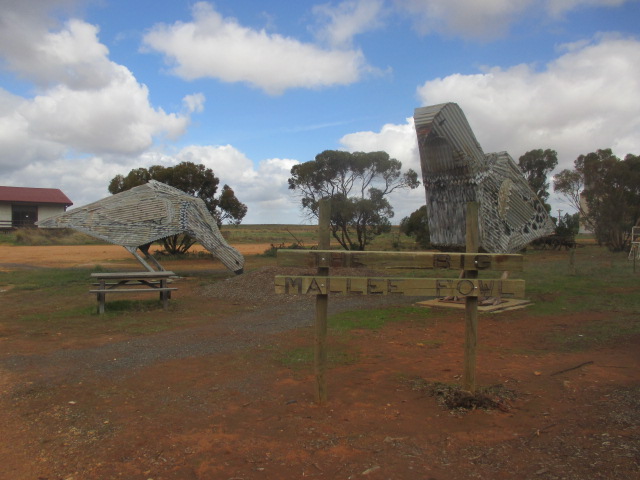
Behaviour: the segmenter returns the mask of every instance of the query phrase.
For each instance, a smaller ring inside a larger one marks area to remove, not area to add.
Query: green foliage
[[[547,149],[543,151],[541,148],[527,152],[519,158],[518,163],[526,178],[528,183],[549,212],[551,207],[547,202],[549,195],[549,183],[547,179],[548,174],[558,165],[557,153],[555,150]]]
[[[87,280],[91,271],[86,269],[40,269],[36,270],[20,270],[9,272],[0,272],[0,287],[9,285],[13,285],[16,290],[33,290],[56,289],[69,289],[73,287],[86,287]]]
[[[356,330],[379,330],[389,323],[410,321],[424,323],[437,316],[442,316],[444,312],[435,312],[419,307],[390,307],[388,308],[348,311],[333,315],[328,318],[329,327],[332,333],[346,333]],[[314,349],[311,345],[306,347],[300,347],[280,352],[277,360],[286,367],[298,370],[312,368],[314,359]],[[331,341],[328,346],[327,359],[331,367],[356,363],[358,359],[357,353],[346,349],[340,344],[345,339],[330,335]],[[420,343],[431,348],[438,348],[442,343],[434,339],[421,341]]]
[[[388,195],[397,189],[416,188],[419,184],[416,171],[410,170],[403,174],[401,170],[402,163],[389,157],[386,152],[354,153],[342,151],[324,151],[316,156],[315,160],[292,166],[289,187],[300,195],[302,208],[312,217],[318,217],[319,201],[323,198],[331,198],[331,213],[330,226],[332,235],[345,250],[364,250],[373,238],[390,230],[390,219],[393,215],[393,209],[387,199]]]
[[[413,237],[420,246],[420,247],[425,249],[430,247],[430,235],[429,231],[427,207],[424,205],[412,213],[409,217],[405,217],[400,224],[400,232],[408,236]]]
[[[579,230],[579,213],[573,214],[566,214],[562,217],[561,217],[557,223],[555,230],[556,235],[566,237],[574,237],[578,234]]]
[[[563,257],[564,261],[559,261],[557,256],[545,261],[545,253],[538,251],[527,251],[525,259],[525,271],[518,275],[526,281],[526,295],[535,303],[526,310],[535,315],[550,315],[559,313],[600,312],[615,312],[617,317],[622,318],[628,314],[636,314],[640,309],[640,296],[634,286],[631,269],[625,252],[612,253],[598,246],[583,246],[574,251],[574,260],[576,275],[572,275],[569,266],[570,252]]]
[[[247,213],[247,207],[237,199],[234,192],[228,185],[224,185],[220,194],[216,197],[219,181],[211,169],[203,165],[190,162],[184,162],[172,167],[156,165],[147,168],[139,168],[131,170],[126,176],[118,175],[111,180],[108,189],[110,193],[116,194],[146,183],[150,180],[157,180],[203,200],[207,208],[215,218],[219,226],[224,222],[235,224],[239,224]],[[189,236],[183,234],[168,237],[162,241],[166,251],[171,254],[185,254],[196,241]]]
[[[300,242],[311,245],[317,243],[318,239],[318,229],[317,225],[303,225],[254,224],[250,225],[239,225],[226,228],[222,232],[226,240],[232,244],[261,243],[278,245],[293,241]]]
[[[372,309],[349,311],[344,312],[331,316],[328,321],[329,326],[332,330],[340,332],[347,332],[355,329],[374,330],[378,330],[390,323],[404,321],[417,321],[424,322],[427,317],[433,316],[438,314],[424,308],[418,307],[394,307],[390,308]]]
[[[262,253],[261,255],[265,257],[271,257],[276,258],[278,249],[287,249],[291,250],[302,249],[306,248],[300,243],[292,243],[287,246],[283,243],[277,245],[272,243],[269,248]]]
[[[32,246],[59,245],[75,245],[98,244],[105,243],[101,240],[71,229],[62,228],[58,229],[22,228],[1,234],[0,237],[0,243],[3,243],[15,245]]]
[[[278,353],[277,361],[285,367],[298,371],[313,368],[314,357],[315,353],[313,347],[301,347]],[[327,353],[327,363],[332,368],[344,365],[351,365],[357,363],[359,355],[355,352],[346,350],[337,346],[329,345]]]
[[[610,345],[611,343],[620,339],[627,338],[640,334],[640,320],[637,315],[629,314],[604,319],[600,319],[595,321],[586,322],[574,330],[569,331],[555,332],[549,336],[563,351],[578,351]]]
[[[628,250],[630,239],[631,227],[638,224],[640,220],[640,157],[628,154],[623,161],[613,155],[611,149],[602,149],[577,158],[574,163],[574,170],[564,170],[555,178],[554,189],[564,195],[579,211],[581,216],[593,229],[599,244],[605,245],[612,251]],[[580,202],[581,194],[587,206]]]

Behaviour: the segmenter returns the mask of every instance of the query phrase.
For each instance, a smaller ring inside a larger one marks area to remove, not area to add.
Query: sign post
[[[316,378],[317,390],[316,395],[318,404],[322,405],[326,403],[327,399],[327,392],[325,374],[326,374],[327,352],[326,344],[327,334],[328,300],[328,292],[320,293],[319,292],[316,296],[315,340],[314,359],[314,367]],[[330,246],[330,234],[329,230],[331,206],[329,198],[323,198],[319,203],[319,239],[318,248],[321,250],[329,250]],[[328,277],[329,271],[329,267],[325,264],[317,266],[317,273],[318,277]]]
[[[463,382],[463,388],[471,393],[475,393],[476,387],[476,377],[475,373],[476,367],[477,327],[478,309],[478,296],[467,296],[465,300],[465,336],[464,359]],[[478,252],[479,242],[478,211],[478,203],[470,201],[467,205],[466,218],[466,253],[471,254]],[[478,269],[464,271],[464,277],[470,279],[476,279],[478,276]]]
[[[477,230],[477,203],[470,207],[468,232],[470,236],[467,253],[415,252],[347,251],[328,250],[329,238],[329,207],[327,202],[327,208],[320,208],[320,250],[277,250],[278,266],[310,268],[317,268],[317,275],[276,275],[275,280],[275,294],[316,295],[315,343],[314,363],[317,387],[317,400],[320,405],[327,402],[326,365],[327,308],[329,295],[397,295],[429,297],[465,297],[465,321],[466,325],[463,381],[465,390],[475,391],[478,297],[525,298],[525,280],[500,278],[479,278],[478,271],[523,271],[523,256],[513,254],[490,254],[478,253]],[[465,270],[464,278],[427,278],[405,277],[361,277],[331,276],[328,271],[332,267],[344,267],[348,268],[365,267],[382,269],[403,268],[438,270]]]

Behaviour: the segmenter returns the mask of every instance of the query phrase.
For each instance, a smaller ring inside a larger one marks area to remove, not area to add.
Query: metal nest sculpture
[[[195,238],[230,270],[237,274],[243,273],[244,258],[238,251],[229,245],[222,236],[215,220],[208,210],[203,200],[160,182],[152,180],[147,183],[39,222],[37,226],[45,228],[71,228],[114,244],[124,246],[148,271],[155,271],[137,252],[139,248],[143,255],[160,270],[165,270],[147,251],[150,243],[169,236],[185,233]]]
[[[447,103],[415,109],[414,118],[418,142],[425,192],[431,243],[438,246],[457,247],[465,245],[466,202],[478,202],[479,208],[480,247],[491,253],[513,253],[520,250],[535,239],[553,232],[554,226],[543,204],[529,186],[521,170],[507,152],[485,154],[477,140],[463,112],[456,103]]]

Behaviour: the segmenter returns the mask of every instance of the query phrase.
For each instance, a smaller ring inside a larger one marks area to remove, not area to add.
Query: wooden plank
[[[275,294],[293,294],[310,295],[325,294],[382,295],[396,295],[433,297],[450,296],[472,297],[483,296],[499,296],[513,298],[524,298],[525,284],[524,280],[514,279],[505,280],[493,279],[442,279],[377,277],[299,276],[275,276]]]
[[[89,293],[121,293],[150,292],[156,293],[159,292],[165,292],[177,290],[177,288],[124,288],[122,289],[102,289],[90,290]]]
[[[90,274],[91,278],[102,279],[107,279],[111,280],[118,279],[132,279],[167,278],[177,275],[173,272],[169,271],[151,272],[116,272],[94,273]]]
[[[144,281],[144,284],[140,281],[136,283],[125,283],[125,285],[147,285],[151,287],[154,286],[160,286],[164,283],[160,279],[156,281]],[[124,284],[119,282],[105,282],[103,287],[114,287],[119,286]],[[164,281],[165,284],[173,283],[174,282],[170,279]],[[97,282],[90,285],[96,286],[100,286],[102,284]]]
[[[354,268],[359,267],[382,268],[450,269],[466,270],[523,271],[523,256],[514,254],[445,253],[435,252],[403,252],[359,251],[305,250],[281,249],[277,251],[278,266],[316,268],[321,266]]]
[[[533,304],[530,300],[520,299],[503,299],[499,305],[478,305],[478,311],[484,313],[500,313],[512,310],[523,309]],[[450,309],[463,310],[467,307],[464,302],[446,301],[442,299],[430,299],[416,302],[416,305],[427,308]]]

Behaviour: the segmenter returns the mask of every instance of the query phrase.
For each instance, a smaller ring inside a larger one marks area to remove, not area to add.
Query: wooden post
[[[463,388],[471,393],[475,393],[476,387],[476,375],[475,377],[476,363],[477,327],[478,297],[466,297],[465,306],[465,336],[464,359]],[[468,202],[466,208],[466,253],[477,253],[479,248],[478,202]],[[465,278],[477,278],[478,274],[477,270],[467,270],[465,273]]]
[[[575,244],[571,249],[570,253],[569,262],[569,275],[574,276],[576,275],[575,258],[576,248]]]
[[[102,293],[98,293],[97,295],[98,303],[98,314],[104,314],[105,310],[105,306],[106,294],[105,295],[104,291],[106,288],[106,282],[104,279],[100,279],[99,282],[99,289],[103,291]]]
[[[317,390],[317,402],[321,405],[327,403],[327,392],[325,375],[326,371],[327,355],[326,343],[327,333],[328,294],[317,294],[316,300],[315,337],[314,366],[316,378]],[[319,235],[318,250],[328,250],[330,247],[330,216],[331,206],[329,198],[323,198],[319,203]],[[318,276],[328,276],[329,272],[329,259],[327,258],[326,263],[321,261],[317,271]]]

